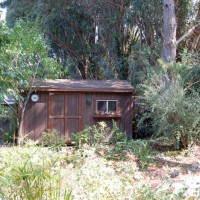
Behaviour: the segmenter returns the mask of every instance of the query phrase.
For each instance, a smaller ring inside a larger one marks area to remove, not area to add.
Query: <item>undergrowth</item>
[[[128,155],[132,154],[138,158],[141,163],[144,163],[149,161],[149,157],[151,150],[151,149],[147,141],[137,140],[136,141],[127,139],[126,133],[122,132],[115,121],[113,121],[113,127],[112,129],[108,128],[106,123],[104,122],[100,122],[96,125],[86,127],[83,131],[80,132],[73,135],[73,144],[74,142],[76,148],[80,150],[84,148],[86,146],[94,147],[96,148],[96,152],[102,154],[106,159],[111,160],[126,160]]]
[[[10,199],[15,200],[28,199],[33,200],[38,199],[63,200],[75,199],[96,200],[109,199],[144,200],[185,199],[189,199],[183,187],[178,193],[171,187],[164,187],[164,182],[157,186],[153,186],[149,184],[141,171],[140,167],[143,166],[142,171],[146,169],[145,167],[150,162],[151,150],[147,141],[141,140],[127,140],[125,135],[117,126],[115,121],[111,130],[107,127],[105,123],[102,122],[95,126],[88,127],[82,132],[78,133],[75,138],[75,147],[63,147],[55,151],[54,148],[49,148],[42,146],[38,146],[33,142],[27,140],[28,143],[21,147],[0,147],[0,199]],[[194,198],[199,197],[199,194],[194,194]],[[84,134],[89,130],[87,137]]]
[[[60,182],[62,178],[61,169],[58,165],[60,165],[62,161],[62,156],[54,152],[47,149],[41,148],[36,146],[28,147],[16,147],[2,147],[0,150],[0,157],[1,161],[0,168],[0,199],[27,199],[31,200],[40,199],[53,199],[57,200],[62,199],[71,199],[71,191],[67,189],[62,188],[61,182]]]

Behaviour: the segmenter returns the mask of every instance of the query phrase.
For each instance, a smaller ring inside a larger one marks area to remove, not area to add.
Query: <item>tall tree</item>
[[[40,16],[44,28],[52,46],[52,55],[56,56],[58,60],[66,66],[66,70],[75,78],[93,78],[97,79],[104,78],[114,78],[127,79],[129,74],[129,58],[134,52],[133,46],[137,44],[141,47],[147,45],[154,49],[157,47],[157,42],[161,36],[161,28],[160,28],[162,16],[161,11],[161,0],[140,1],[134,0],[115,0],[105,1],[99,0],[95,1],[91,0],[63,0],[57,1],[53,0],[45,1],[31,0],[33,1],[20,0],[8,1],[8,11],[7,20],[10,26],[18,18],[30,17],[32,20]]]
[[[176,32],[177,25],[176,22],[175,7],[174,0],[163,0],[163,38],[164,36],[163,45],[163,49],[162,58],[166,67],[165,72],[163,75],[164,81],[167,85],[173,78],[173,75],[170,70],[172,70],[169,68],[172,68],[175,62],[176,56]]]

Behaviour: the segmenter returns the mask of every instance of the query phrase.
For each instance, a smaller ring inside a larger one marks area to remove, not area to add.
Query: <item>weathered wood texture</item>
[[[39,93],[39,97],[40,96],[38,103],[34,103],[31,101],[28,102],[25,112],[24,121],[23,133],[24,135],[29,134],[29,137],[36,140],[37,139],[42,135],[40,134],[48,128],[47,123],[48,117],[47,119],[48,107],[48,97],[47,93]]]
[[[29,134],[30,138],[34,139],[38,139],[41,135],[41,133],[47,129],[57,129],[67,142],[71,142],[71,134],[83,130],[85,125],[92,125],[98,123],[96,122],[105,121],[108,125],[108,126],[112,127],[112,120],[115,120],[123,131],[126,131],[128,138],[132,138],[132,116],[133,108],[132,97],[133,93],[124,93],[126,94],[118,93],[100,93],[87,92],[83,93],[61,92],[39,92],[39,101],[36,103],[29,101],[25,112],[24,125],[24,134]],[[96,107],[96,100],[118,100],[118,104],[119,112],[117,116],[95,116]]]

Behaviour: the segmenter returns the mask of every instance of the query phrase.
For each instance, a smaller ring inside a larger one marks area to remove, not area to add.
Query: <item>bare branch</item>
[[[18,118],[18,114],[15,109],[11,106],[10,105],[9,103],[5,98],[4,101],[9,107]]]
[[[182,37],[177,40],[176,45],[177,45],[186,38],[192,35],[193,33],[200,34],[200,23],[196,25],[190,29],[189,29],[187,33],[185,33]]]

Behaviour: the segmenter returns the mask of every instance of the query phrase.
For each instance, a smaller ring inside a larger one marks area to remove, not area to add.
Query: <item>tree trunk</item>
[[[20,147],[21,144],[23,144],[23,132],[24,120],[24,116],[26,108],[26,106],[29,100],[30,96],[30,95],[32,91],[33,90],[29,89],[28,93],[25,99],[24,103],[21,104],[21,109],[22,107],[21,112],[21,116],[19,118],[19,123],[18,136],[17,143]]]
[[[19,123],[18,136],[17,143],[20,147],[21,144],[23,144],[23,132],[24,120],[24,116],[27,104],[29,100],[31,94],[33,90],[32,89],[33,85],[35,81],[35,77],[36,76],[32,77],[32,79],[27,95],[25,99],[24,103],[21,104],[21,108],[20,115],[22,116],[19,116]],[[40,63],[39,61],[37,67],[39,67],[39,63]]]
[[[167,68],[163,73],[163,79],[165,83],[166,84],[167,84],[173,79],[173,75],[170,71],[170,67],[174,65],[176,57],[176,28],[177,28],[175,12],[175,7],[174,0],[163,0],[163,34],[164,38],[163,45],[163,49],[162,58],[165,63],[167,67]]]

